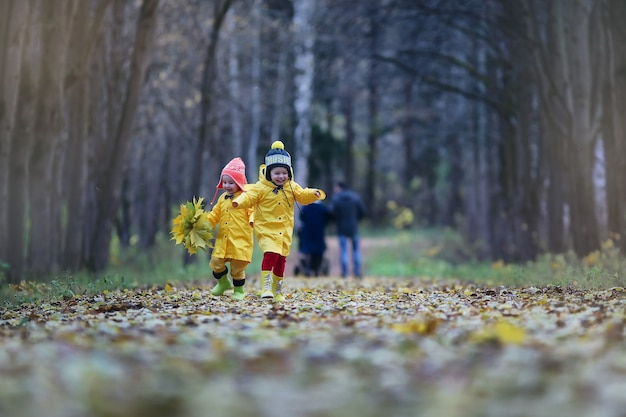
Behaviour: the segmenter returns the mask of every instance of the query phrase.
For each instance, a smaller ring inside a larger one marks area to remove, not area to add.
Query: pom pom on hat
[[[292,179],[292,170],[291,157],[289,153],[284,150],[284,144],[281,140],[277,140],[272,143],[271,148],[267,153],[265,157],[265,176],[268,181],[271,181],[270,173],[273,168],[278,167],[283,167],[287,169],[288,173],[289,179]]]

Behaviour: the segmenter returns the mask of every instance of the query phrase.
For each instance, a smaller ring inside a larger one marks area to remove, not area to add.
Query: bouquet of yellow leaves
[[[180,213],[177,217],[173,219],[173,228],[170,232],[172,236],[171,240],[175,240],[177,245],[182,243],[190,254],[196,254],[199,248],[205,251],[212,246],[213,228],[208,220],[207,213],[203,210],[202,206],[204,198],[194,198],[192,202],[188,202],[180,205]]]

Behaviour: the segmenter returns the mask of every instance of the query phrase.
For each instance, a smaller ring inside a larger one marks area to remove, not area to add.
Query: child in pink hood
[[[211,204],[213,204],[219,189],[225,190],[213,208],[207,215],[209,221],[214,227],[218,226],[219,230],[215,242],[210,262],[210,266],[217,283],[212,290],[213,295],[220,296],[226,291],[234,288],[232,298],[238,300],[245,299],[245,270],[252,260],[253,244],[252,209],[246,210],[234,210],[231,204],[232,200],[241,195],[247,182],[245,174],[245,165],[241,158],[233,158],[221,171],[220,180],[218,184]],[[227,262],[231,267],[230,274],[232,281],[228,277]]]

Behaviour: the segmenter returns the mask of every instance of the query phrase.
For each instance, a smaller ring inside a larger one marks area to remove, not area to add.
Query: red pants
[[[284,273],[286,262],[286,257],[281,255],[277,253],[269,252],[264,252],[263,257],[261,271],[272,271],[275,276],[280,277],[284,277]]]

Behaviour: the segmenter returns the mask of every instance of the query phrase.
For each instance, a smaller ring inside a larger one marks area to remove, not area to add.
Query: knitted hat
[[[288,172],[288,176],[291,181],[293,173],[292,172],[291,157],[289,153],[284,150],[284,145],[282,141],[273,141],[271,148],[267,153],[265,157],[265,163],[266,167],[265,172],[265,176],[268,181],[271,181],[270,173],[272,168],[278,167],[282,167],[286,168]]]
[[[247,180],[245,174],[245,165],[243,161],[240,157],[236,157],[231,160],[222,170],[220,175],[220,179],[216,187],[216,191],[211,204],[215,201],[215,198],[217,194],[217,190],[223,188],[223,181],[222,179],[225,174],[231,177],[242,191],[247,183]]]

